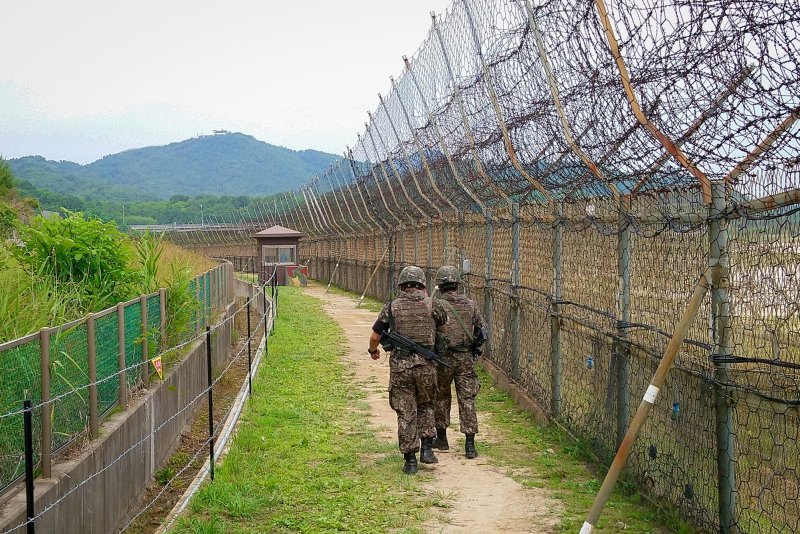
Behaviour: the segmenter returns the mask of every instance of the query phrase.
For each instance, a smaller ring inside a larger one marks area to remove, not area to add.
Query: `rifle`
[[[425,358],[446,367],[451,368],[452,366],[441,360],[438,355],[432,350],[422,346],[412,341],[399,333],[392,331],[384,331],[380,337],[379,342],[386,351],[399,349],[419,354]]]

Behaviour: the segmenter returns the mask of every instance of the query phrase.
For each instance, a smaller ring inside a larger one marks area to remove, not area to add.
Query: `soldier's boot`
[[[417,473],[418,467],[416,453],[412,452],[404,453],[405,462],[403,468],[403,472],[409,475],[413,475]]]
[[[437,429],[437,436],[433,440],[432,444],[432,448],[440,450],[449,450],[449,446],[446,433],[446,427],[441,429]]]
[[[467,459],[473,459],[477,457],[477,452],[475,446],[474,438],[474,434],[466,434],[465,450],[465,454]]]
[[[434,454],[432,448],[433,437],[428,437],[421,440],[420,462],[427,464],[433,464],[438,463],[438,460]]]

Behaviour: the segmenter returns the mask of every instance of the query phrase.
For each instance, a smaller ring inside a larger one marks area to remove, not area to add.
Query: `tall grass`
[[[111,291],[101,276],[93,280],[94,290],[90,292],[82,291],[83,278],[61,280],[22,264],[6,246],[0,244],[0,343],[15,339],[36,331],[45,326],[55,326],[114,305],[117,300],[127,300],[141,294],[152,293],[162,287],[168,289],[170,296],[168,313],[171,318],[167,334],[170,340],[179,341],[192,328],[190,323],[198,305],[190,286],[193,277],[215,266],[212,260],[162,240],[159,235],[146,234],[136,241],[121,235],[119,246],[132,248],[135,252],[128,263],[130,282],[125,292]]]

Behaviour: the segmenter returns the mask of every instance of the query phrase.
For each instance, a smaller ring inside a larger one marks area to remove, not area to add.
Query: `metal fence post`
[[[123,303],[118,303],[117,307],[118,327],[118,357],[119,379],[119,386],[118,401],[120,408],[124,410],[127,404],[127,392],[126,367],[126,354],[125,315],[125,307]]]
[[[388,275],[387,280],[387,300],[391,300],[394,295],[394,288],[396,257],[396,240],[395,233],[393,232],[389,234],[388,242],[389,241]]]
[[[512,261],[511,284],[511,315],[512,340],[511,347],[511,355],[512,379],[518,382],[521,376],[520,359],[520,317],[521,313],[520,298],[520,260],[519,256],[520,246],[520,235],[521,231],[520,220],[519,204],[515,202],[511,205],[512,225]]]
[[[434,284],[433,261],[433,252],[432,235],[433,219],[430,219],[426,231],[426,244],[427,286],[430,294],[432,290]]]
[[[249,396],[252,397],[252,366],[251,343],[252,332],[251,327],[251,305],[252,295],[247,301],[246,305],[247,323],[247,343],[248,365],[248,388]],[[266,333],[266,327],[265,330]]]
[[[215,436],[213,410],[213,386],[212,369],[211,336],[210,325],[205,327],[206,360],[207,366],[208,406],[209,449],[209,456],[210,478],[214,482],[215,464],[214,454]]]
[[[406,249],[406,235],[405,226],[400,229],[400,260],[401,268],[407,266]]]
[[[628,328],[631,318],[630,279],[630,226],[624,209],[620,208],[619,213],[619,223],[617,257],[618,263],[618,279],[617,314],[618,318],[617,335],[612,353],[616,361],[617,409],[617,425],[616,444],[618,449],[627,431],[630,417],[630,349],[628,342]]]
[[[449,222],[444,218],[442,222],[443,248],[443,253],[442,264],[446,265],[450,264],[451,260],[449,256],[449,246],[450,248],[449,239]]]
[[[736,489],[734,443],[734,427],[732,399],[728,391],[728,364],[724,360],[733,353],[730,304],[728,292],[730,261],[728,247],[727,185],[723,182],[711,182],[712,201],[709,212],[709,267],[718,267],[719,275],[714,278],[711,291],[712,311],[712,336],[714,344],[712,360],[722,359],[722,362],[715,361],[715,374],[716,440],[717,452],[719,512],[720,528],[725,534],[738,532],[736,516]]]
[[[553,229],[552,257],[553,277],[553,300],[551,304],[550,318],[551,330],[551,348],[550,352],[551,360],[551,416],[556,417],[560,416],[561,406],[561,384],[562,374],[560,302],[563,297],[563,220],[563,205],[557,202],[555,214],[556,218]]]
[[[24,442],[25,468],[26,511],[27,525],[26,532],[29,534],[35,534],[35,516],[34,475],[32,414],[32,400],[26,399],[23,404],[23,420]]]
[[[140,299],[142,348],[142,369],[141,373],[143,386],[145,389],[149,388],[150,380],[149,358],[148,325],[147,295],[141,295],[139,301]]]
[[[53,408],[51,402],[50,350],[51,335],[52,331],[50,328],[46,327],[40,330],[40,354],[41,376],[41,401],[42,405],[41,414],[41,436],[40,459],[43,478],[51,478],[52,474],[52,418]]]
[[[465,256],[464,249],[465,215],[463,210],[458,210],[458,226],[457,230],[458,242],[458,269],[463,272]]]
[[[87,360],[89,383],[89,421],[90,435],[92,439],[96,439],[99,434],[98,399],[97,384],[96,345],[96,327],[94,314],[89,314],[86,321],[87,349]]]
[[[493,338],[493,257],[493,243],[494,225],[492,217],[492,211],[488,208],[485,212],[486,222],[486,247],[484,301],[484,314],[485,322],[489,331],[484,350],[484,356],[490,359],[492,354]]]
[[[419,237],[418,226],[413,233],[413,264],[418,266],[419,262]]]

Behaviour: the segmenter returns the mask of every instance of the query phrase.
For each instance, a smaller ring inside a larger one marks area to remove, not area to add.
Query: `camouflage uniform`
[[[390,363],[389,401],[392,408],[397,412],[399,449],[403,453],[416,453],[419,449],[419,438],[431,438],[436,435],[434,409],[436,390],[436,364],[417,354],[398,350],[391,352]],[[389,325],[389,305],[391,309],[395,330],[418,344],[429,348],[433,348],[436,326],[447,322],[447,314],[438,300],[428,298],[423,290],[415,289],[408,291],[401,291],[399,296],[381,310],[378,321]]]
[[[436,428],[440,430],[446,429],[450,424],[451,398],[451,385],[455,380],[455,385],[459,409],[460,431],[465,434],[478,434],[478,423],[475,405],[475,398],[480,388],[469,341],[460,322],[451,316],[454,311],[459,314],[465,326],[472,330],[471,334],[484,327],[484,321],[474,302],[464,295],[453,292],[444,292],[440,298],[450,304],[451,308],[444,306],[450,318],[447,323],[436,328],[448,341],[448,349],[439,357],[453,367],[437,366],[438,393],[435,412]]]

